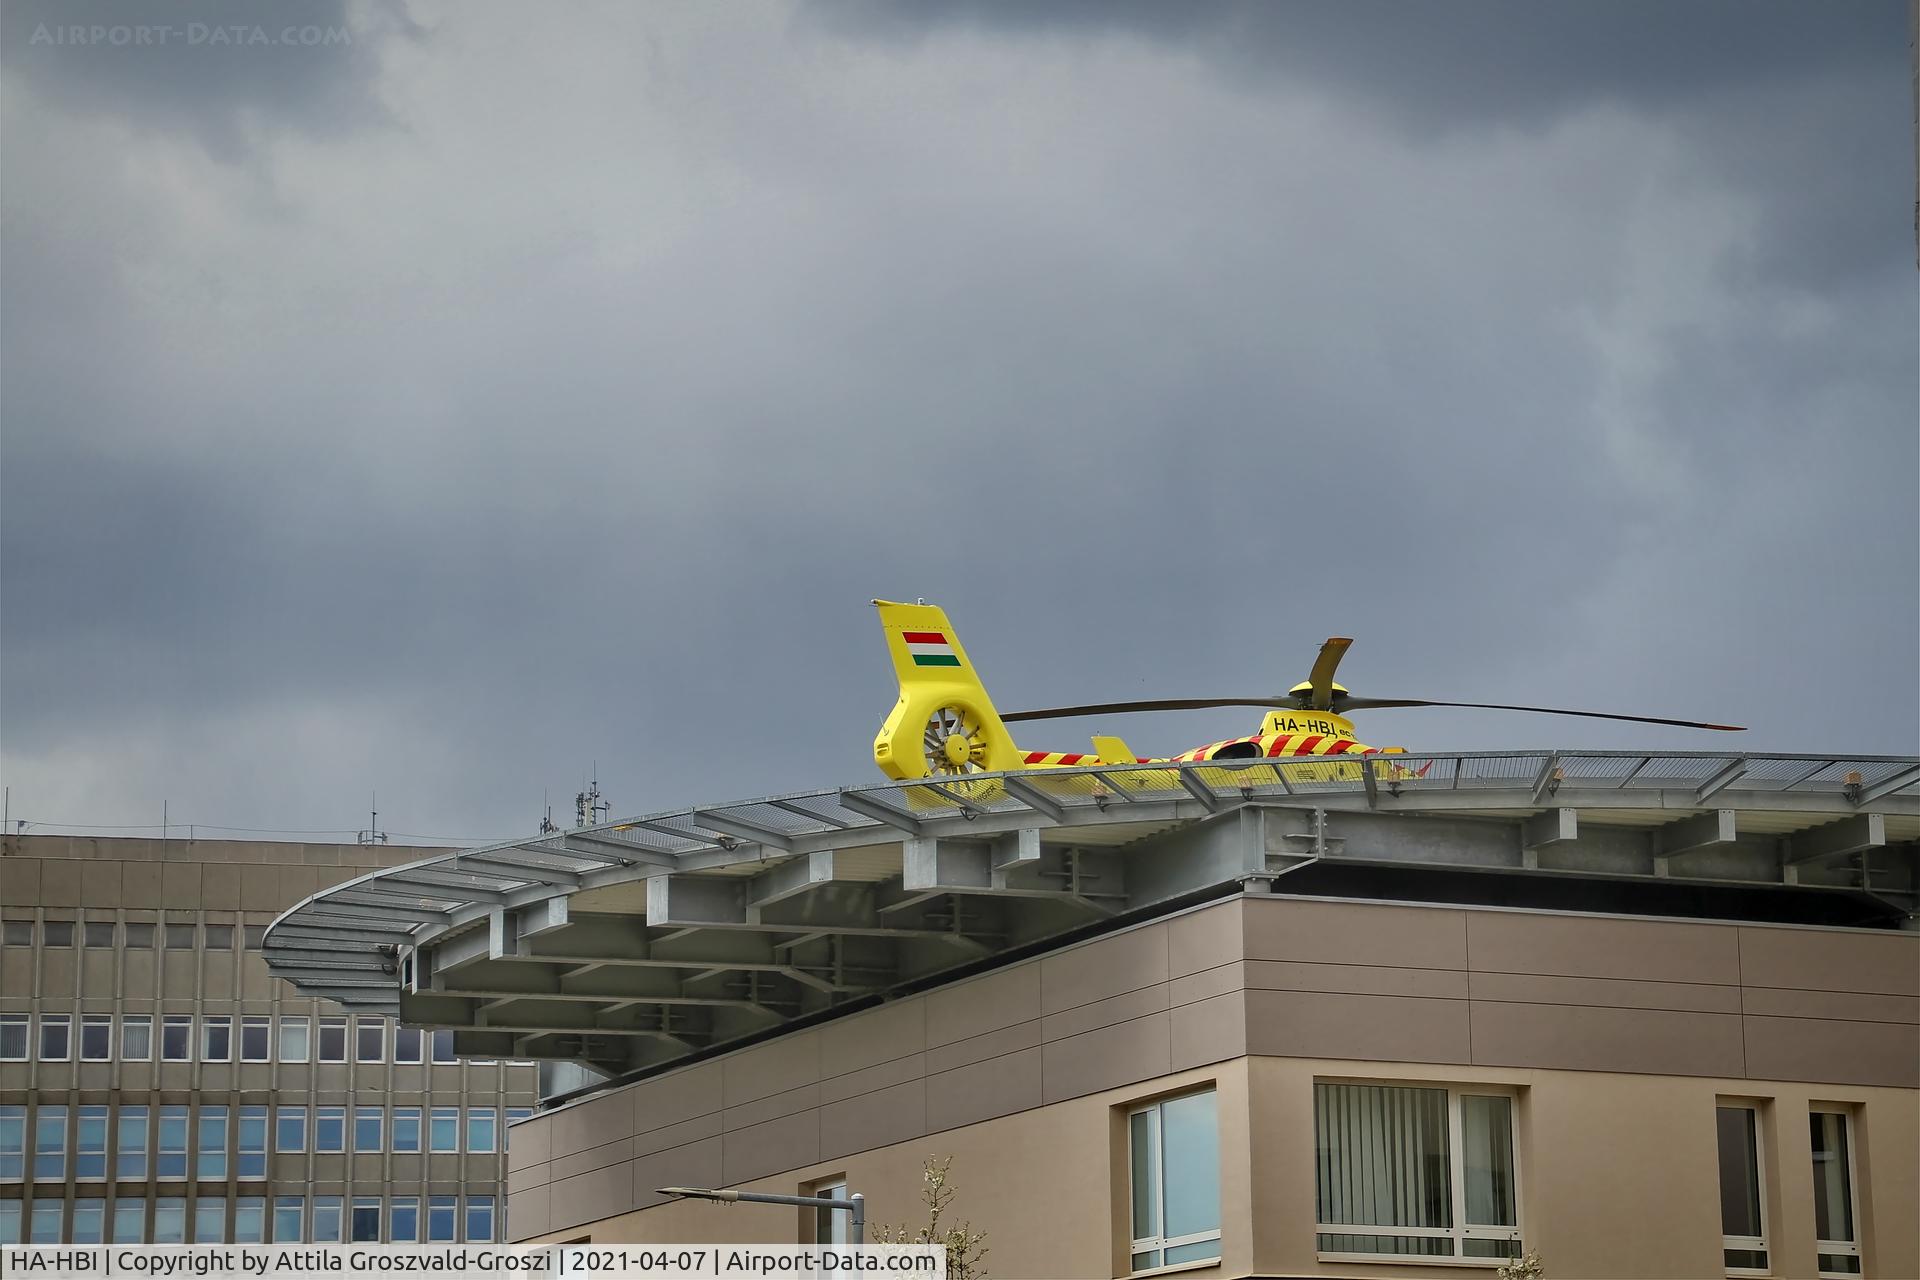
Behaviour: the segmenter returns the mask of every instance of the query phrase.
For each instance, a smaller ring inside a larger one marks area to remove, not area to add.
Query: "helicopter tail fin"
[[[1135,763],[1140,759],[1124,740],[1116,736],[1093,735],[1091,741],[1100,762],[1107,764],[1128,764]]]
[[[891,778],[909,778],[1016,769],[1025,763],[945,615],[937,606],[875,600],[899,687],[899,698],[873,743],[875,763]]]

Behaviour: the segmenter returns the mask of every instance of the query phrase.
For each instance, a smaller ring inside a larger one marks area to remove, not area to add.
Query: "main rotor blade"
[[[1351,638],[1333,637],[1325,641],[1310,672],[1309,681],[1311,688],[1311,708],[1319,710],[1331,709],[1333,678],[1341,659],[1352,642]]]
[[[1230,707],[1291,707],[1295,704],[1291,698],[1259,698],[1187,699],[1129,701],[1029,710],[1003,714],[1001,720],[1008,722],[1100,714]]]
[[[1507,704],[1492,704],[1411,699],[1388,699],[1364,697],[1348,697],[1341,700],[1340,712],[1379,708],[1440,707],[1477,709],[1493,709],[1634,722],[1721,731],[1745,731],[1745,727],[1677,719]]]

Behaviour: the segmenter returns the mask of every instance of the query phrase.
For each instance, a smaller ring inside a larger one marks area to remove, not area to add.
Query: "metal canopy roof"
[[[1242,885],[1324,893],[1333,868],[1407,868],[1405,884],[1430,884],[1433,871],[1496,873],[1511,896],[1516,876],[1612,886],[1599,909],[1646,911],[1679,884],[1744,893],[1773,889],[1776,902],[1851,899],[1850,915],[1794,914],[1823,923],[1913,918],[1920,829],[1920,758],[1529,751],[1085,767],[862,786],[669,811],[428,858],[347,881],[304,899],[269,926],[263,949],[270,969],[308,995],[454,1032],[459,1054],[561,1058],[622,1072],[672,1060],[1110,921]],[[1750,911],[1724,895],[1721,910]]]

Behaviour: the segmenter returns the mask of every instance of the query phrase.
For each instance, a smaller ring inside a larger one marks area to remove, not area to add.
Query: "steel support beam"
[[[1701,784],[1694,796],[1694,803],[1703,805],[1712,797],[1745,775],[1749,768],[1749,761],[1745,758],[1738,758],[1733,760]]]
[[[1864,813],[1793,834],[1785,838],[1784,866],[1792,867],[1885,846],[1887,842],[1884,814]]]
[[[1916,782],[1920,782],[1920,765],[1893,773],[1881,781],[1863,789],[1854,803],[1861,805],[1867,804]]]
[[[1040,789],[1037,785],[1027,780],[1009,776],[1002,780],[1002,786],[1007,793],[1027,806],[1057,823],[1064,820],[1066,810],[1060,802]]]
[[[786,851],[793,851],[795,841],[787,832],[733,815],[711,810],[694,810],[691,820],[696,824],[726,835]]]
[[[832,850],[819,850],[788,860],[748,880],[746,898],[749,907],[763,907],[836,880],[836,853]]]
[[[844,791],[839,794],[839,803],[845,808],[872,818],[884,824],[914,835],[922,834],[923,826],[919,818],[905,810],[865,793],[854,791]]]
[[[1522,824],[1521,841],[1524,865],[1531,867],[1537,865],[1537,852],[1545,848],[1575,842],[1578,837],[1577,810],[1569,808],[1551,808],[1524,820]]]
[[[1656,828],[1653,834],[1657,873],[1662,873],[1665,859],[1733,845],[1737,838],[1735,810],[1721,809],[1699,814]]]
[[[1214,791],[1190,769],[1182,768],[1177,770],[1177,777],[1180,785],[1210,813],[1217,813],[1221,810],[1222,804],[1220,796]]]

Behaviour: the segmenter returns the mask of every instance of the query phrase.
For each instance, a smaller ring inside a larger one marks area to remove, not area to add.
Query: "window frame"
[[[114,1153],[109,1143],[112,1112],[109,1106],[102,1104],[79,1104],[74,1110],[72,1153],[76,1181],[99,1182],[111,1179]]]
[[[356,1017],[353,1032],[353,1059],[356,1065],[376,1065],[387,1062],[387,1030],[385,1020],[363,1016]],[[370,1056],[367,1050],[366,1038],[370,1035],[374,1038],[373,1051]]]
[[[426,1056],[425,1045],[427,1034],[417,1027],[409,1027],[396,1024],[393,1029],[392,1044],[392,1060],[397,1064],[422,1064]]]
[[[222,1104],[202,1104],[197,1110],[193,1127],[193,1142],[192,1179],[198,1182],[227,1181],[232,1167],[231,1150],[233,1131],[233,1106]]]
[[[420,1197],[416,1195],[398,1195],[390,1197],[387,1213],[387,1230],[389,1243],[418,1244],[422,1224],[420,1217]],[[401,1218],[403,1213],[410,1215],[412,1224],[406,1230],[408,1234],[402,1234]]]
[[[117,1196],[113,1197],[109,1213],[109,1235],[113,1244],[135,1244],[144,1242],[146,1234],[147,1201],[145,1196]],[[134,1233],[130,1239],[122,1237],[121,1230],[124,1220],[133,1219]]]
[[[475,1243],[476,1238],[473,1232],[474,1214],[478,1211],[484,1210],[487,1231],[484,1236],[479,1238],[478,1243],[494,1243],[498,1234],[497,1207],[497,1196],[490,1194],[465,1196],[459,1223],[464,1243]]]
[[[73,1016],[68,1013],[49,1013],[43,1012],[39,1015],[38,1060],[44,1062],[68,1062],[73,1060],[74,1042],[74,1027]],[[56,1054],[48,1051],[48,1034],[56,1029],[60,1032],[62,1039],[61,1051]]]
[[[12,1138],[8,1138],[5,1145],[0,1145],[0,1159],[7,1159],[7,1164],[0,1167],[0,1179],[9,1182],[24,1182],[31,1167],[32,1143],[31,1129],[28,1123],[28,1106],[22,1104],[0,1104],[0,1122],[5,1122],[3,1132],[17,1134],[17,1147]]]
[[[113,1150],[114,1180],[146,1180],[151,1163],[150,1148],[153,1130],[152,1105],[145,1103],[135,1103],[118,1106],[114,1119]],[[128,1145],[137,1128],[137,1145]]]
[[[305,1064],[310,1061],[313,1048],[313,1031],[312,1018],[305,1016],[283,1016],[278,1017],[274,1032],[274,1048],[280,1062],[287,1064]],[[294,1038],[298,1041],[298,1053],[289,1052],[288,1033],[297,1029],[297,1034]]]
[[[31,1127],[30,1173],[32,1182],[65,1182],[68,1165],[68,1150],[72,1136],[72,1107],[67,1104],[41,1104],[35,1106]],[[54,1117],[58,1119],[58,1143],[50,1146],[43,1141],[43,1131],[49,1119]]]
[[[348,1059],[349,1019],[345,1017],[319,1017],[317,1021],[313,1046],[314,1052],[313,1061],[318,1064],[344,1064]],[[327,1050],[328,1035],[330,1031],[338,1033],[339,1041],[338,1056],[329,1056]]]
[[[1149,1275],[1204,1266],[1218,1267],[1224,1262],[1224,1203],[1216,1203],[1216,1215],[1222,1223],[1211,1230],[1170,1237],[1163,1235],[1166,1224],[1164,1122],[1162,1113],[1165,1105],[1208,1094],[1214,1096],[1214,1160],[1219,1161],[1222,1151],[1219,1132],[1219,1089],[1216,1081],[1199,1087],[1129,1105],[1124,1110],[1124,1132],[1126,1136],[1128,1239],[1128,1275]],[[1136,1115],[1150,1115],[1154,1149],[1151,1167],[1156,1218],[1163,1234],[1150,1237],[1133,1237],[1133,1122]],[[1168,1263],[1164,1261],[1165,1251],[1213,1241],[1220,1246],[1212,1258],[1197,1258]],[[1148,1267],[1134,1268],[1133,1256],[1150,1251],[1161,1253],[1162,1263]]]
[[[500,1123],[498,1109],[494,1107],[468,1107],[464,1109],[462,1143],[466,1152],[473,1154],[494,1154],[498,1152]],[[477,1121],[483,1128],[486,1146],[475,1145],[476,1132],[475,1126]]]
[[[194,1129],[191,1108],[186,1104],[162,1103],[155,1108],[153,1119],[153,1179],[159,1181],[185,1181],[190,1179],[193,1161]],[[168,1145],[170,1127],[176,1130],[178,1146],[173,1148]],[[155,1234],[158,1235],[158,1204],[156,1200]]]
[[[91,949],[113,949],[117,940],[117,924],[113,921],[90,920],[83,923],[81,930],[81,940],[84,947]],[[96,941],[103,929],[105,933],[105,941]]]
[[[232,1015],[203,1015],[200,1020],[200,1062],[213,1064],[233,1062],[233,1042],[234,1022]],[[216,1054],[214,1042],[216,1032],[220,1033],[221,1045]]]
[[[94,1246],[104,1244],[108,1225],[107,1200],[104,1195],[76,1196],[72,1202],[72,1214],[69,1229],[69,1244]],[[92,1217],[92,1239],[86,1238],[86,1228],[83,1224],[83,1217]]]
[[[153,1032],[154,1018],[152,1014],[127,1014],[121,1016],[119,1030],[121,1060],[125,1062],[151,1062],[153,1055]],[[137,1028],[143,1033],[137,1037],[132,1033]],[[136,1039],[142,1047],[135,1049]]]
[[[1816,1273],[1824,1280],[1858,1280],[1865,1273],[1864,1256],[1860,1240],[1860,1203],[1857,1164],[1857,1117],[1854,1108],[1845,1105],[1816,1103],[1809,1106],[1809,1115],[1835,1115],[1840,1118],[1846,1150],[1846,1186],[1851,1230],[1854,1237],[1851,1241],[1826,1240],[1818,1237],[1816,1212]],[[1819,1265],[1820,1258],[1828,1255],[1848,1256],[1856,1259],[1857,1267],[1853,1272],[1830,1271]]]
[[[1723,1265],[1725,1252],[1733,1251],[1760,1252],[1766,1261],[1759,1267],[1738,1267],[1724,1264],[1724,1273],[1728,1276],[1772,1276],[1773,1248],[1769,1242],[1771,1225],[1768,1212],[1767,1148],[1763,1107],[1759,1101],[1735,1098],[1718,1098],[1715,1102],[1716,1125],[1719,1110],[1744,1110],[1751,1114],[1752,1157],[1755,1174],[1760,1235],[1753,1237],[1731,1236],[1722,1232]],[[1720,1164],[1716,1129],[1716,1192],[1719,1199],[1726,1173]]]
[[[342,1105],[313,1106],[313,1121],[310,1139],[311,1151],[317,1154],[341,1154],[349,1152],[349,1108]],[[339,1125],[339,1146],[322,1146],[322,1126],[331,1119]]]
[[[0,1061],[11,1062],[24,1062],[32,1059],[35,1039],[31,1015],[23,1012],[0,1013],[0,1034]],[[18,1052],[7,1052],[4,1047],[8,1037],[4,1030],[14,1030],[18,1033],[14,1036],[19,1046]]]
[[[391,1107],[391,1150],[397,1153],[416,1154],[423,1152],[425,1140],[425,1121],[423,1107],[415,1105]],[[403,1126],[411,1130],[411,1145],[402,1145]]]
[[[81,1014],[78,1039],[79,1062],[110,1062],[114,1060],[115,1018],[110,1014],[83,1014]],[[88,1043],[90,1030],[104,1033],[104,1046],[98,1054],[91,1052]]]
[[[1447,1129],[1450,1227],[1385,1226],[1376,1224],[1328,1224],[1315,1221],[1316,1259],[1327,1262],[1365,1261],[1404,1264],[1500,1267],[1510,1257],[1468,1255],[1464,1247],[1467,1240],[1496,1240],[1522,1247],[1525,1222],[1521,1190],[1524,1180],[1519,1138],[1520,1086],[1493,1084],[1461,1084],[1440,1080],[1410,1080],[1351,1077],[1315,1077],[1313,1084],[1445,1091],[1447,1095]],[[1508,1103],[1515,1225],[1468,1224],[1463,1101],[1466,1097],[1500,1097]],[[1449,1239],[1455,1245],[1451,1254],[1369,1253],[1320,1249],[1317,1237],[1328,1234]],[[1316,1206],[1319,1199],[1316,1173]]]
[[[352,1154],[375,1154],[385,1150],[386,1131],[385,1108],[378,1106],[354,1106],[352,1117]],[[370,1145],[366,1140],[368,1136],[368,1129],[362,1126],[370,1126]]]
[[[305,1153],[308,1149],[308,1106],[304,1104],[276,1106],[273,1119],[274,1149],[276,1153]],[[292,1120],[297,1126],[297,1145],[286,1145],[284,1141],[286,1134],[285,1126]]]
[[[275,1032],[272,1017],[259,1015],[246,1015],[239,1018],[240,1061],[244,1063],[266,1063],[272,1060]],[[250,1038],[259,1039],[260,1046],[257,1052],[249,1047]],[[258,1034],[251,1038],[249,1032]]]
[[[195,1020],[192,1014],[163,1014],[160,1021],[160,1053],[162,1062],[192,1062],[195,1048]],[[184,1050],[177,1054],[170,1051],[168,1044],[168,1031],[177,1031],[185,1038],[181,1041]]]
[[[428,1109],[427,1121],[426,1148],[428,1154],[460,1154],[464,1126],[462,1108],[455,1106],[448,1107],[436,1106]],[[453,1140],[451,1145],[443,1147],[439,1144],[436,1134],[437,1127],[444,1120],[452,1125]]]
[[[272,1126],[272,1114],[269,1106],[262,1104],[246,1104],[236,1107],[233,1124],[234,1176],[241,1181],[260,1181],[270,1177]],[[257,1133],[257,1146],[250,1146],[249,1129]]]
[[[297,1243],[302,1241],[305,1234],[306,1204],[305,1196],[291,1196],[281,1195],[273,1197],[270,1224],[273,1243]],[[293,1227],[291,1235],[282,1235],[281,1230],[284,1220],[282,1215],[291,1211]]]

